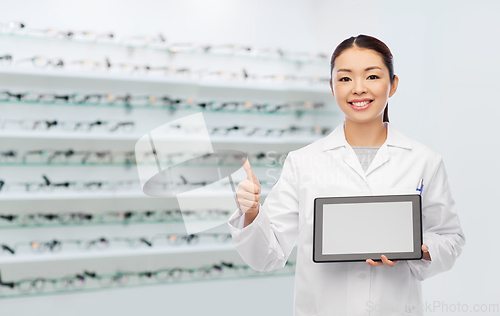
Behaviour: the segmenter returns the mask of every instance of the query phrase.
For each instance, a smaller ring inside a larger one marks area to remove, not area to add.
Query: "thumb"
[[[243,167],[246,173],[248,179],[254,182],[258,181],[256,177],[251,168],[251,166],[249,160],[245,158],[242,158],[242,161]]]

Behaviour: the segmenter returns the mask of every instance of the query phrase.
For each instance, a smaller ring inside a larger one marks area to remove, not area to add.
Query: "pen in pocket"
[[[423,179],[420,179],[419,183],[416,190],[419,191],[419,195],[423,194],[422,193],[423,188],[424,184],[423,183]]]

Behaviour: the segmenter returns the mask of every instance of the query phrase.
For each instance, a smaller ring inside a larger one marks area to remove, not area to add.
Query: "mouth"
[[[367,99],[363,99],[365,100],[354,100],[350,102],[348,102],[354,110],[362,110],[366,109],[372,104],[373,100]]]

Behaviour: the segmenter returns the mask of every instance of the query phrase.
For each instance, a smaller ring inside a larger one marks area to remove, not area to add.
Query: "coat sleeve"
[[[239,209],[229,218],[228,223],[232,237],[233,244],[244,261],[253,269],[258,271],[265,272],[284,267],[296,241],[298,234],[298,215],[299,208],[297,175],[293,163],[293,156],[291,151],[285,160],[279,180],[271,190],[260,209],[259,213],[251,224],[243,228],[242,223],[245,215]]]
[[[458,216],[455,202],[452,196],[443,160],[440,155],[438,163],[433,176],[427,187],[427,192],[424,185],[422,196],[423,241],[428,247],[431,261],[423,259],[419,260],[411,260],[407,261],[410,268],[414,275],[421,281],[443,272],[450,270],[461,253],[466,241],[465,236],[461,228],[460,221]]]

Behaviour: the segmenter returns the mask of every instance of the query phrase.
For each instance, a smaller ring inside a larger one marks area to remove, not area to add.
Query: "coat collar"
[[[346,139],[344,130],[345,126],[345,121],[341,122],[325,139],[323,147],[323,151],[340,147],[350,147]],[[388,121],[383,123],[387,130],[387,137],[386,142],[387,146],[394,146],[409,149],[413,148],[412,147],[410,140],[400,132],[392,125]]]
[[[345,128],[345,121],[344,121],[336,127],[326,138],[323,147],[323,151],[343,147],[339,153],[345,163],[351,167],[365,182],[369,187],[369,182],[366,177],[375,170],[389,161],[391,157],[389,150],[389,146],[394,146],[409,149],[413,148],[412,147],[410,140],[402,134],[395,128],[387,122],[384,122],[384,125],[387,130],[387,138],[383,145],[380,147],[371,163],[366,171],[363,170],[358,158],[353,149],[347,141],[345,137],[344,126]]]

